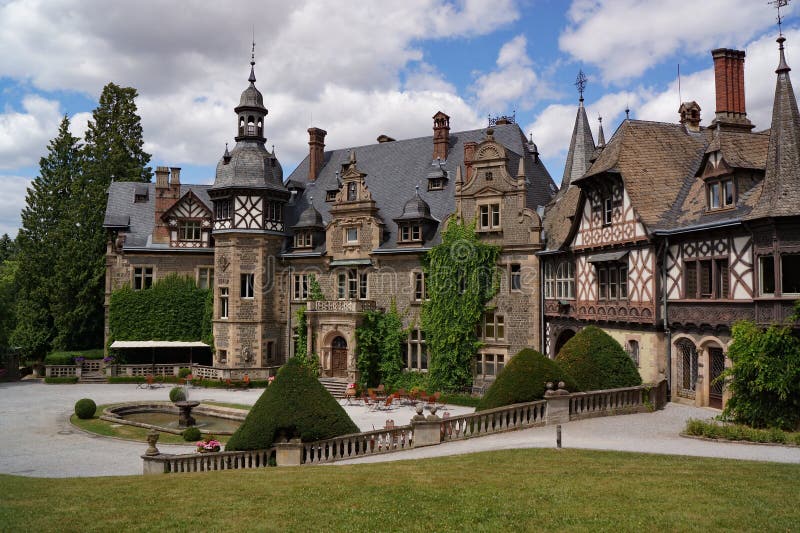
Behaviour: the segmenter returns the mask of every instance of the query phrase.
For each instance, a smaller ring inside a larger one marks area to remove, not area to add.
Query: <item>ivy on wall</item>
[[[308,368],[316,374],[319,374],[319,356],[316,354],[308,354],[307,348],[308,344],[307,321],[306,312],[308,307],[302,306],[295,312],[295,324],[294,331],[297,337],[295,352],[295,356],[303,366]],[[323,301],[325,297],[317,280],[315,275],[309,275],[309,300],[316,301]]]
[[[197,287],[193,279],[173,274],[155,282],[149,289],[135,291],[128,286],[118,289],[111,294],[109,312],[110,340],[203,341],[212,346],[213,340],[211,313],[213,308],[211,291]]]
[[[363,387],[375,387],[382,382],[393,389],[402,374],[404,366],[402,358],[402,346],[407,334],[402,325],[402,320],[393,301],[388,312],[376,311],[368,311],[364,313],[362,324],[356,330],[356,341],[358,348],[357,366],[359,373],[359,384]]]
[[[451,391],[470,386],[472,382],[471,360],[480,346],[476,333],[476,328],[481,319],[488,301],[495,295],[498,284],[496,262],[500,251],[499,247],[481,242],[475,230],[475,225],[453,219],[442,234],[442,242],[430,250],[423,258],[423,263],[429,300],[424,303],[421,316],[429,357],[429,386],[436,390]]]

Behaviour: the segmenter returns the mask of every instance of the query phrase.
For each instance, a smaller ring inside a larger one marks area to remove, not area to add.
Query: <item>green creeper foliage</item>
[[[402,345],[406,337],[406,332],[403,327],[401,318],[393,301],[388,312],[376,311],[369,311],[364,314],[362,325],[356,329],[356,337],[358,348],[358,354],[357,365],[359,373],[359,384],[364,388],[376,386],[383,383],[390,387],[394,387],[402,375],[404,364],[402,357]]]
[[[476,335],[476,326],[484,313],[486,304],[495,295],[497,284],[496,263],[500,248],[479,241],[474,224],[466,224],[458,220],[451,220],[442,236],[442,242],[427,252],[423,259],[429,300],[423,305],[422,320],[429,356],[429,385],[436,390],[449,391],[469,386],[472,382],[471,361],[480,345]]]
[[[229,440],[225,450],[245,450],[266,449],[282,438],[299,438],[304,442],[308,442],[358,432],[359,430],[336,400],[320,383],[315,376],[296,359],[292,357],[279,371],[272,385],[268,386],[254,405],[243,423]]]
[[[588,391],[629,387],[641,385],[641,378],[633,362],[620,344],[601,329],[595,326],[588,326],[579,332],[563,346],[556,360],[565,371],[573,377],[580,390]]]
[[[530,402],[542,399],[546,390],[546,383],[551,382],[556,384],[560,381],[564,381],[566,390],[573,392],[580,390],[570,375],[561,368],[557,362],[532,349],[527,348],[522,350],[513,357],[499,374],[478,405],[477,410],[483,410],[517,403]]]
[[[115,340],[154,340],[177,341],[197,341],[208,338],[211,322],[207,318],[207,302],[209,290],[198,288],[192,278],[172,275],[155,282],[150,289],[135,291],[126,286],[112,293],[109,312],[110,339]]]
[[[309,299],[313,301],[322,301],[326,299],[320,285],[314,274],[309,275]]]
[[[319,358],[317,354],[307,354],[308,335],[307,328],[306,306],[302,306],[296,311],[294,331],[297,337],[295,356],[302,364],[316,374],[319,374]],[[314,274],[309,276],[309,300],[316,301],[321,301],[326,299]]]
[[[71,365],[75,364],[75,358],[82,357],[86,360],[96,360],[104,358],[104,349],[93,349],[91,350],[71,350],[51,352],[44,359],[44,363],[47,365]]]
[[[81,419],[90,419],[94,416],[97,407],[95,402],[92,399],[84,398],[77,401],[74,407],[74,411],[77,417]]]
[[[733,340],[727,354],[733,365],[719,378],[728,381],[732,396],[725,406],[725,414],[736,422],[757,428],[771,427],[796,431],[800,426],[800,341],[788,326],[771,326],[765,330],[750,321],[742,321],[735,324],[732,329]]]

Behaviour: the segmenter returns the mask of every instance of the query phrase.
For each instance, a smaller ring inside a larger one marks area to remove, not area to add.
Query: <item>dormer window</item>
[[[294,241],[294,248],[311,248],[313,239],[312,238],[312,232],[308,231],[299,231],[295,234]]]
[[[353,182],[349,182],[347,188],[347,200],[350,201],[356,201],[357,199],[357,183]]]
[[[358,243],[358,228],[356,227],[345,228],[345,240],[346,244],[350,244],[350,245]]]
[[[726,179],[716,180],[707,182],[708,209],[711,210],[729,208],[733,206],[735,202],[735,192],[734,183],[731,177]]]
[[[134,197],[134,203],[148,202],[149,187],[145,184],[138,184],[135,186]]]
[[[400,230],[398,242],[422,242],[422,236],[421,225],[417,223],[411,224],[401,224],[399,227]]]
[[[334,189],[332,190],[327,190],[326,192],[326,196],[325,201],[328,202],[334,202],[336,198],[336,194],[338,193],[338,189]]]
[[[432,178],[428,180],[428,191],[440,190],[444,190],[444,178]]]
[[[183,221],[179,223],[179,239],[182,241],[201,241],[201,223],[198,221]]]

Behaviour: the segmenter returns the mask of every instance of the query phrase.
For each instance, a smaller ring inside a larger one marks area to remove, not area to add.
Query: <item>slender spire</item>
[[[589,169],[595,149],[595,144],[584,106],[582,100],[577,111],[576,117],[562,179],[561,190],[565,191],[573,181],[581,177]]]
[[[791,70],[787,63],[785,59],[784,48],[784,43],[787,39],[781,35],[780,35],[776,41],[779,43],[779,52],[780,56],[779,65],[775,72],[777,73],[788,72]]]
[[[522,156],[519,160],[518,170],[517,174],[517,178],[521,178],[523,179],[525,178],[525,174],[524,159]]]
[[[254,55],[254,51],[255,43],[253,38],[251,54],[251,59],[250,63],[251,67],[251,71],[248,80],[253,85],[256,81],[256,77],[254,71],[255,60]]]
[[[605,146],[605,140],[603,127],[602,122],[602,116],[598,116],[599,126],[598,137],[597,146],[601,148]]]
[[[587,78],[582,70],[579,70],[578,77],[577,75],[575,85],[578,90],[579,94],[579,102],[582,107],[584,99],[583,95],[587,82]]]

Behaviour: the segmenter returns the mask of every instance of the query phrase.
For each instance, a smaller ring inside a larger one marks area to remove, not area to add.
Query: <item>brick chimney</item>
[[[309,172],[308,179],[312,182],[316,180],[324,162],[324,152],[326,131],[316,127],[312,127],[307,130],[309,134]]]
[[[714,63],[716,100],[716,115],[711,127],[719,127],[749,131],[754,127],[746,115],[744,80],[744,69],[745,51],[722,48],[711,51]]]
[[[169,167],[159,166],[155,172],[156,176],[154,222],[154,227],[152,237],[153,243],[169,243],[169,229],[167,223],[162,220],[162,216],[167,210],[173,206],[180,196],[180,168],[174,167],[171,181]]]
[[[464,154],[465,176],[465,181],[469,180],[471,176],[472,164],[474,157],[476,147],[477,143],[473,141],[469,141],[464,143]]]
[[[443,161],[447,160],[447,154],[449,146],[449,121],[450,117],[441,111],[438,111],[433,117],[433,160],[439,159]]]

